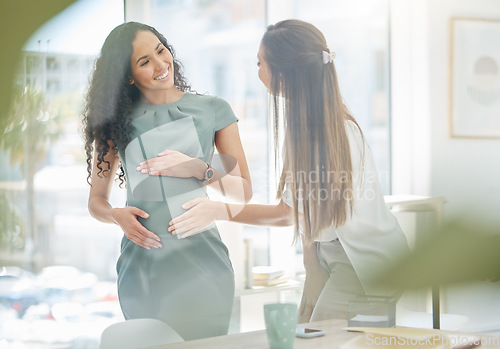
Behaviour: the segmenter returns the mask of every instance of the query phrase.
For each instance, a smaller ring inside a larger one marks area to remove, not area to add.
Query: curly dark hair
[[[132,129],[130,117],[130,107],[140,98],[140,92],[135,86],[129,83],[132,75],[130,63],[130,58],[133,52],[133,42],[138,31],[151,31],[170,52],[173,58],[174,72],[174,84],[181,92],[192,91],[183,74],[182,65],[176,58],[174,50],[168,43],[165,37],[154,28],[146,24],[135,22],[126,22],[113,29],[105,40],[100,53],[95,62],[95,66],[86,97],[86,101],[83,113],[83,131],[87,161],[87,181],[89,185],[92,172],[92,158],[94,146],[97,153],[97,160],[98,176],[106,176],[106,172],[110,172],[110,163],[104,159],[111,147],[114,151],[122,150],[129,142]],[[122,164],[118,176],[121,186],[125,181],[125,173]],[[103,162],[107,165],[103,169]]]

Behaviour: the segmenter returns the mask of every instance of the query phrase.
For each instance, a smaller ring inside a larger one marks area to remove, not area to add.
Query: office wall
[[[450,17],[500,19],[500,0],[395,0],[391,3],[392,19],[392,32],[393,144],[393,193],[441,196],[446,198],[445,216],[449,219],[466,216],[500,226],[500,140],[449,138],[449,121]],[[500,284],[484,281],[471,284],[451,287],[443,290],[443,311],[466,315],[470,318],[465,330],[500,330],[500,296]]]
[[[498,212],[500,205],[500,140],[453,139],[448,137],[449,89],[449,40],[450,34],[449,17],[464,17],[494,19],[500,20],[500,0],[441,0],[439,1],[429,1],[429,56],[431,61],[429,74],[431,83],[430,88],[429,109],[433,127],[431,129],[431,145],[432,149],[430,191],[431,195],[443,195],[448,201],[446,209],[450,217],[466,215],[496,224],[500,228],[500,216]],[[499,320],[500,306],[500,283],[479,282],[465,286],[448,288],[446,292],[446,306],[448,311],[467,315],[470,320],[467,326],[470,330],[491,330],[500,328]]]
[[[459,17],[500,19],[500,0],[446,0],[432,1],[410,0],[392,1],[392,30],[393,144],[393,193],[398,194],[409,194],[443,196],[447,199],[446,209],[447,217],[461,216],[465,213],[500,225],[500,216],[498,212],[500,201],[500,140],[449,138],[449,119],[450,17]]]
[[[432,152],[430,193],[434,195],[443,195],[448,199],[447,210],[450,215],[458,215],[465,212],[473,214],[500,226],[500,218],[498,212],[500,205],[500,140],[457,139],[448,137],[448,120],[449,106],[448,102],[450,94],[448,82],[450,61],[449,57],[450,17],[463,17],[493,19],[500,20],[500,0],[441,0],[439,1],[429,1],[429,53],[431,61],[429,74],[431,83],[429,112],[432,123],[431,134]]]

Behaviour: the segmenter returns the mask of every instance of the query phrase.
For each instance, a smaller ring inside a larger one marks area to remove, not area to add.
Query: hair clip
[[[329,52],[323,51],[322,52],[323,63],[326,64],[333,62],[333,60],[336,56],[335,52],[327,53]]]

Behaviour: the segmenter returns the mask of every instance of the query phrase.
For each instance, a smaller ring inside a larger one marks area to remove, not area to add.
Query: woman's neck
[[[167,104],[172,103],[177,101],[183,97],[185,93],[181,91],[176,88],[166,91],[161,91],[162,93],[144,95],[142,93],[140,98],[141,102],[147,104]]]

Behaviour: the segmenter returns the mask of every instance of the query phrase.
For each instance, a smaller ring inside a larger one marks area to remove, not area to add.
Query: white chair
[[[163,345],[173,343],[184,342],[181,336],[167,324],[159,320],[155,319],[144,318],[142,319],[133,319],[113,324],[108,327],[102,332],[100,342],[100,349],[138,349]]]

